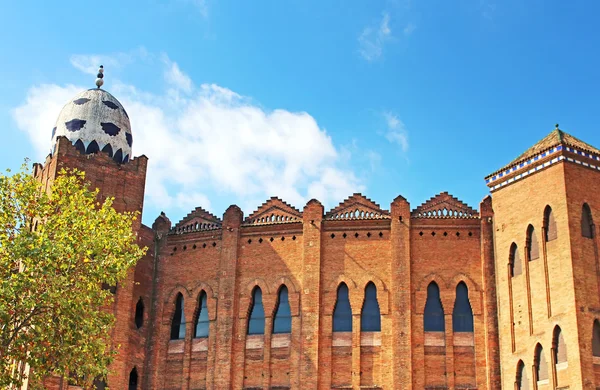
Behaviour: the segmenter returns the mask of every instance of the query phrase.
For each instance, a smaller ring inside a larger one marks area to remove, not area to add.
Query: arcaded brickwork
[[[218,217],[198,206],[175,225],[162,213],[151,227],[136,224],[140,244],[148,247],[148,252],[117,290],[114,309],[117,320],[112,342],[121,346],[107,383],[113,388],[128,389],[130,374],[135,368],[138,389],[501,389],[595,389],[600,387],[600,321],[600,277],[599,244],[594,221],[600,216],[600,151],[557,129],[508,165],[485,178],[491,192],[475,210],[444,191],[415,208],[402,195],[382,207],[361,194],[352,195],[330,210],[313,198],[300,210],[273,196],[247,215],[234,204]],[[114,196],[117,210],[142,211],[147,159],[143,155],[120,165],[102,154],[81,154],[65,139],[59,138],[56,153],[42,165],[35,165],[35,176],[48,187],[61,167],[76,167],[85,171],[92,186],[100,188],[100,197]],[[367,287],[376,292],[376,325],[371,330],[362,319]],[[276,325],[282,306],[291,331],[278,332]],[[335,311],[342,291],[347,291],[348,312]],[[50,389],[68,389],[66,381],[55,378],[48,381]]]

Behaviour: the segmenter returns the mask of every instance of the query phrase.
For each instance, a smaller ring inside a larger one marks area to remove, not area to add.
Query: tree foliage
[[[115,286],[126,277],[128,271],[146,251],[139,247],[132,225],[137,216],[133,213],[118,213],[112,206],[112,198],[98,203],[97,192],[90,189],[85,181],[84,173],[76,170],[61,170],[49,193],[24,167],[19,173],[0,175],[0,389],[22,384],[25,375],[29,375],[29,388],[41,388],[41,380],[51,375],[70,376],[72,381],[88,387],[95,378],[104,377],[115,353],[109,342],[110,331],[114,322],[112,311],[113,296],[103,285]],[[29,373],[20,369],[29,365]]]

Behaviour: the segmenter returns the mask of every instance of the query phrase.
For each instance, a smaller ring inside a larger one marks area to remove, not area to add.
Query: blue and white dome
[[[65,136],[81,153],[86,154],[96,153],[101,151],[106,153],[118,163],[126,162],[131,158],[132,144],[132,136],[129,118],[121,103],[113,96],[104,90],[97,88],[83,91],[66,104],[60,113],[52,134],[52,152],[54,150],[58,136]]]

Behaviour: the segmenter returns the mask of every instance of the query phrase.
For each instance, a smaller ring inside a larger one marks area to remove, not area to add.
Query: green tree
[[[84,173],[76,170],[62,170],[54,181],[50,192],[46,192],[27,169],[23,168],[19,173],[0,175],[0,389],[22,384],[24,377],[18,368],[29,365],[29,388],[41,388],[41,380],[51,375],[66,376],[88,388],[95,378],[106,377],[108,366],[116,353],[110,345],[109,333],[114,322],[114,315],[110,312],[113,296],[102,285],[116,285],[126,277],[128,271],[146,251],[137,245],[132,225],[137,216],[133,213],[118,213],[112,206],[112,198],[98,203],[97,192],[90,189],[85,181]]]

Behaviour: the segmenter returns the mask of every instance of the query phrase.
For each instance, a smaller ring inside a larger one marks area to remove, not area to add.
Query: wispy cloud
[[[404,27],[403,32],[405,36],[409,36],[412,35],[412,34],[416,28],[416,26],[413,22],[409,23]]]
[[[111,68],[116,69],[124,67],[136,60],[146,58],[149,54],[143,46],[128,52],[121,52],[109,54],[78,54],[70,56],[70,61],[71,65],[80,71],[87,74],[93,75],[97,74],[99,65],[103,65],[107,68]]]
[[[384,46],[391,37],[392,31],[390,27],[390,13],[384,12],[381,20],[375,25],[369,26],[364,29],[358,38],[359,48],[359,53],[365,60],[370,61],[376,60],[382,56]]]
[[[203,18],[208,18],[209,10],[208,4],[208,0],[182,0],[185,2],[190,4],[195,7]]]
[[[385,137],[389,142],[398,144],[401,148],[403,152],[407,152],[409,147],[408,138],[408,134],[405,126],[403,122],[399,119],[397,115],[386,111],[383,115],[385,119],[387,127],[385,134],[384,133]]]

